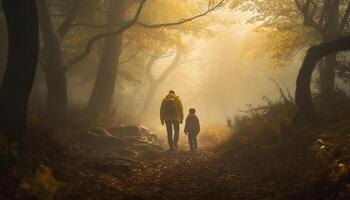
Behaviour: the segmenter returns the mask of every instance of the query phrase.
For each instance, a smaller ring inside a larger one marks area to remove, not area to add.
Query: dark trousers
[[[188,134],[188,138],[190,149],[191,151],[196,150],[197,150],[197,135],[198,135],[197,133],[189,132]]]
[[[171,149],[176,148],[177,148],[177,145],[179,137],[179,121],[165,121],[166,126],[167,130],[167,134],[169,146]],[[174,138],[173,135],[173,128],[174,130]]]

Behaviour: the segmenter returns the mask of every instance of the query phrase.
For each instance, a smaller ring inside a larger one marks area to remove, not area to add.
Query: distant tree
[[[350,1],[332,0],[320,0],[316,1],[308,0],[304,1],[296,0],[295,3],[298,9],[302,13],[304,20],[304,25],[312,28],[316,30],[321,37],[322,41],[327,42],[332,41],[345,34],[346,34],[349,19],[350,11]],[[337,63],[337,54],[335,53],[326,56],[325,61],[325,65],[320,67],[321,94],[323,95],[323,98],[326,102],[331,97],[334,90],[335,78],[335,71]]]
[[[16,140],[20,140],[26,130],[27,106],[28,99],[32,86],[35,74],[38,56],[38,21],[35,0],[27,0],[23,1],[19,0],[2,0],[3,7],[6,18],[9,42],[7,61],[7,65],[0,91],[0,132]]]
[[[37,0],[41,33],[43,44],[43,53],[41,65],[44,72],[47,90],[46,111],[46,115],[45,119],[48,124],[52,126],[62,125],[67,120],[68,114],[68,101],[67,92],[66,73],[66,69],[62,55],[62,43],[69,30],[77,17],[79,8],[80,0],[73,0],[72,7],[69,13],[56,31],[52,21],[47,0]]]
[[[193,15],[181,7],[181,11],[183,14],[179,20],[179,11],[175,9],[170,10],[173,12],[159,12],[164,15],[176,13],[175,17],[170,17],[163,19],[165,20],[174,18],[174,21],[162,23],[162,22],[157,23],[157,21],[153,23],[148,21],[143,21],[143,16],[149,16],[153,15],[153,19],[157,19],[154,14],[154,10],[145,8],[146,0],[142,0],[137,6],[133,4],[128,8],[132,11],[126,13],[133,13],[130,20],[124,20],[124,22],[120,24],[111,24],[111,22],[104,24],[91,24],[85,23],[78,25],[81,26],[96,28],[108,28],[107,32],[99,34],[91,38],[87,43],[86,47],[83,52],[74,58],[69,63],[69,65],[73,65],[79,62],[83,59],[88,56],[91,51],[94,44],[99,40],[117,36],[127,31],[131,32],[136,31],[141,37],[146,39],[142,41],[155,41],[153,40],[149,40],[150,36],[145,30],[150,29],[154,30],[158,29],[163,31],[173,29],[171,27],[184,25],[201,17],[206,15],[223,4],[224,0],[221,1],[213,6],[210,4],[207,10],[197,15]],[[115,79],[117,71],[115,58],[120,56],[113,57],[107,56],[113,59],[114,66],[111,61],[107,61],[112,65],[107,69],[107,65],[103,65],[103,68],[100,67],[92,95],[89,102],[87,111],[90,111],[90,116],[93,117],[98,113],[104,113],[109,111],[115,87]],[[151,35],[160,40],[163,36],[173,39],[171,37],[170,30],[163,35]],[[174,3],[172,0],[171,2],[157,1],[163,4]],[[144,9],[149,12],[148,15],[143,13]],[[187,18],[182,17],[187,14],[191,16]],[[139,40],[135,37],[129,37],[133,40]],[[140,29],[136,30],[132,27],[141,27]],[[184,2],[180,2],[181,5],[185,4]],[[174,32],[178,31],[175,28]],[[148,43],[148,44],[155,45],[155,44]],[[134,11],[136,7],[136,12]]]
[[[166,21],[177,21],[190,13],[199,13],[204,3],[203,2],[208,3],[205,1],[201,2],[201,3],[189,1],[190,2],[153,0],[153,1],[146,5],[140,18],[138,25],[128,30],[124,33],[126,41],[131,42],[130,48],[135,48],[138,52],[141,48],[141,53],[146,55],[144,58],[145,61],[143,66],[146,80],[145,82],[146,83],[138,86],[145,88],[147,92],[145,96],[139,99],[143,99],[139,111],[145,116],[147,115],[149,106],[152,104],[158,88],[184,61],[184,57],[188,57],[190,51],[189,49],[194,38],[198,40],[204,38],[214,37],[215,33],[212,29],[213,24],[219,24],[223,21],[218,20],[214,15],[207,15],[189,23],[184,23],[173,26],[159,26],[156,24],[162,24]],[[170,51],[175,51],[173,58],[166,66],[159,76],[155,76],[152,72],[158,60],[164,57],[168,57]],[[155,12],[162,9],[168,12]],[[217,5],[221,4],[213,4]]]
[[[88,103],[87,110],[89,115],[93,117],[98,113],[105,113],[109,111],[113,96],[115,88],[118,66],[119,58],[121,54],[122,50],[122,38],[121,34],[115,36],[109,37],[105,39],[104,47],[101,58],[100,63],[95,82],[93,90]],[[118,24],[122,24],[124,21],[124,17],[128,4],[128,0],[121,0],[117,1],[108,1],[107,9],[107,23],[111,32],[113,29],[113,25]]]
[[[273,40],[273,42],[267,42],[271,58],[279,65],[283,62],[287,61],[294,57],[299,50],[307,48],[316,43],[323,42],[332,41],[349,33],[350,25],[349,21],[350,9],[350,2],[345,0],[287,0],[283,1],[277,0],[267,0],[263,1],[257,0],[252,0],[248,1],[240,1],[242,10],[252,10],[255,16],[249,21],[254,22],[261,22],[259,30],[267,33],[267,41]],[[319,64],[320,80],[321,93],[325,100],[332,95],[335,83],[335,69],[337,65],[336,54],[331,54],[326,57],[324,65]]]
[[[162,73],[157,77],[156,77],[152,74],[152,70],[156,61],[160,58],[161,58],[161,53],[159,57],[155,55],[150,57],[149,60],[146,65],[145,74],[150,86],[146,96],[145,100],[141,109],[141,114],[146,114],[148,111],[149,106],[150,106],[153,101],[158,88],[162,82],[168,78],[171,73],[176,70],[177,67],[181,65],[181,60],[183,56],[183,53],[179,50],[177,50],[170,64],[166,66],[166,67]]]

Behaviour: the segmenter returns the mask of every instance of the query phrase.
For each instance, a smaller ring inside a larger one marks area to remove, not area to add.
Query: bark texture
[[[116,83],[116,79],[118,68],[118,63],[122,48],[122,38],[121,34],[116,36],[108,37],[105,40],[105,44],[102,55],[93,90],[90,98],[88,104],[87,109],[88,113],[91,118],[95,118],[98,113],[106,113],[110,110],[111,104],[113,97]],[[124,0],[115,1],[111,0],[113,1],[109,1],[108,10],[108,19],[107,23],[112,25],[115,24],[121,24],[124,20],[124,14],[128,1]]]
[[[72,3],[72,8],[65,19],[56,31],[51,19],[47,2],[47,0],[37,0],[37,2],[41,32],[43,43],[43,62],[42,62],[47,90],[46,109],[46,114],[45,118],[48,125],[53,127],[62,126],[66,121],[68,117],[68,99],[67,90],[66,69],[62,55],[62,49],[61,45],[63,40],[77,17],[80,4],[80,0],[74,0]]]
[[[67,91],[66,76],[63,59],[62,57],[60,37],[55,30],[50,17],[49,10],[47,3],[47,0],[37,0],[38,9],[39,15],[40,27],[43,43],[43,54],[45,62],[43,68],[45,74],[45,78],[47,89],[46,114],[45,118],[50,126],[62,125],[67,118],[68,107],[67,98]]]
[[[7,61],[7,66],[1,87],[0,92],[0,132],[16,140],[20,140],[25,133],[27,113],[27,105],[35,74],[38,56],[38,23],[37,12],[35,4],[35,0],[27,0],[23,1],[19,0],[2,0],[4,10],[7,24],[9,41]]]
[[[336,53],[327,55],[325,61],[325,65],[320,68],[320,84],[322,98],[325,103],[331,100],[333,95],[335,84],[335,70],[337,63],[336,59],[337,55]],[[335,0],[326,7],[325,6],[326,12],[326,25],[324,26],[324,30],[322,34],[323,40],[324,42],[328,42],[333,41],[338,38],[339,32],[339,21],[340,15],[339,11],[340,7],[340,3],[339,0]]]

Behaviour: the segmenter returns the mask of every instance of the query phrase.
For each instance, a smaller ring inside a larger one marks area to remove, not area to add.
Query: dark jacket
[[[200,123],[198,117],[194,114],[189,114],[186,119],[186,122],[184,132],[194,133],[198,134],[200,131]]]

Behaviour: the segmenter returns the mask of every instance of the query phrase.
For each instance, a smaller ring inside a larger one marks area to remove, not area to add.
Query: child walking
[[[188,117],[187,115],[184,131],[186,135],[188,135],[190,150],[192,152],[197,150],[197,135],[199,134],[200,130],[200,125],[198,117],[195,114],[196,110],[193,108],[191,108],[190,107]]]

